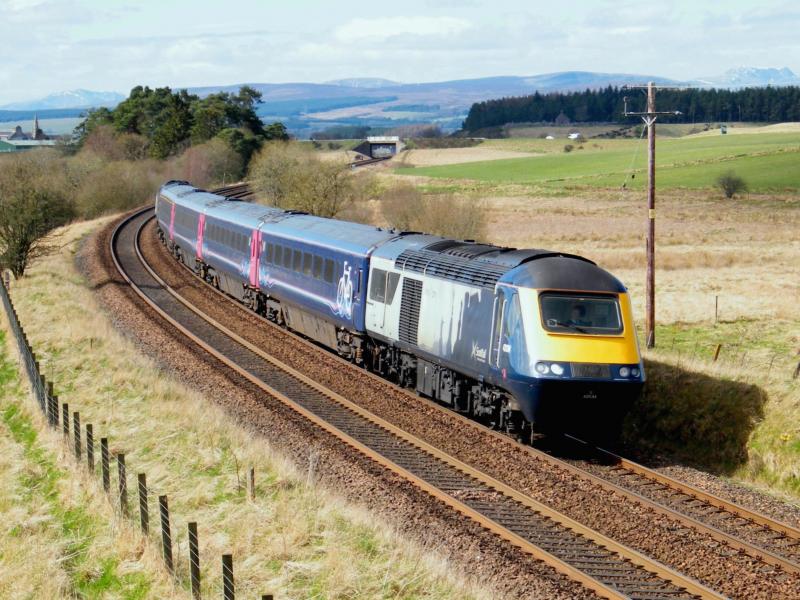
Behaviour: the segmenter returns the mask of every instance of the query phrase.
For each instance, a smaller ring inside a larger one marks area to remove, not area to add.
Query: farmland
[[[500,150],[533,152],[536,156],[397,170],[399,174],[422,176],[440,179],[465,179],[496,184],[509,183],[531,185],[555,192],[565,189],[619,188],[632,172],[637,176],[627,182],[627,188],[641,189],[644,184],[647,155],[645,139],[591,139],[582,141],[510,138],[506,140],[492,140],[480,145]],[[716,177],[730,169],[745,179],[754,193],[791,192],[800,190],[800,133],[765,133],[755,135],[698,135],[679,138],[663,138],[658,141],[656,160],[659,186],[663,189],[703,189],[713,187]],[[565,152],[566,144],[572,145],[571,152]]]

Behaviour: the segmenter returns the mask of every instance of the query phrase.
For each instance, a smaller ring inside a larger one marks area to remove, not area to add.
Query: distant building
[[[557,117],[555,119],[554,124],[560,126],[568,125],[572,122],[571,121],[568,116],[565,115],[563,111],[561,111]]]
[[[21,126],[16,126],[13,132],[0,132],[0,153],[5,152],[13,152],[37,147],[48,146],[54,146],[56,142],[44,133],[39,124],[38,115],[35,115],[31,133],[27,133],[23,131]]]

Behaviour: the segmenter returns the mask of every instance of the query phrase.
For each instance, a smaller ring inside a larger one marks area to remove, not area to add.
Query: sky
[[[684,80],[716,75],[739,66],[788,67],[800,75],[800,3],[768,0],[746,1],[663,0],[659,2],[499,0],[404,0],[397,2],[290,0],[141,0],[136,2],[108,0],[0,0],[0,105],[78,88],[125,93],[137,85],[182,87],[257,82],[323,81],[355,77],[379,77],[407,83],[506,75],[527,75],[574,70],[654,75]]]

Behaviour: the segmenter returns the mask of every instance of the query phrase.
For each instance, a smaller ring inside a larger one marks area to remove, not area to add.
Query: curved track
[[[273,397],[343,442],[429,494],[446,505],[604,597],[643,599],[721,598],[718,594],[698,583],[584,526],[428,444],[324,387],[265,353],[184,301],[145,264],[138,246],[140,229],[152,216],[152,209],[146,209],[127,218],[116,227],[111,239],[111,253],[118,270],[135,291],[152,309],[201,348]]]

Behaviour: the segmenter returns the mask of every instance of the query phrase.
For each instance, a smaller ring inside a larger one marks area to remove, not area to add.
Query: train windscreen
[[[622,333],[623,329],[618,299],[614,296],[590,295],[576,295],[556,293],[544,293],[539,296],[543,325],[547,331],[559,333],[574,333],[588,335],[617,335]]]

